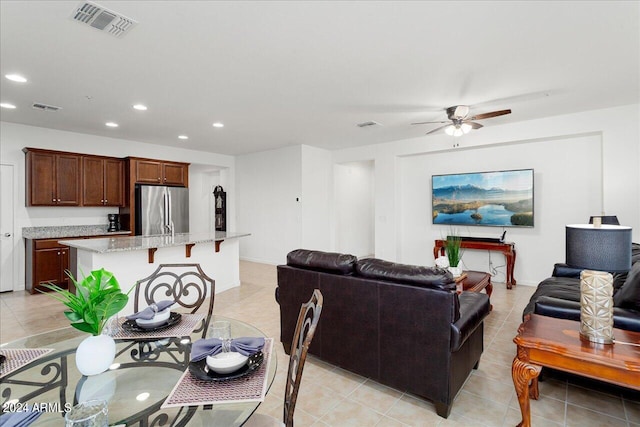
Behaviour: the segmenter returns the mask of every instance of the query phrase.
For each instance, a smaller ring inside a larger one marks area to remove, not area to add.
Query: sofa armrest
[[[459,295],[460,315],[459,319],[451,325],[451,351],[454,352],[460,349],[468,338],[483,321],[486,316],[490,313],[490,304],[488,295],[483,293],[469,292],[464,292]]]
[[[584,269],[571,267],[564,263],[555,263],[552,275],[554,277],[559,277],[580,278],[580,274]]]

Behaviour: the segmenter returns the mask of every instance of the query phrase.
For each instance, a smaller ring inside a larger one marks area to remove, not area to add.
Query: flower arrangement
[[[47,284],[43,286],[55,292],[54,294],[46,294],[61,302],[70,309],[63,313],[70,320],[71,326],[81,331],[89,333],[95,336],[101,335],[103,329],[108,319],[124,308],[128,301],[128,295],[122,292],[118,282],[113,273],[102,269],[93,271],[79,282],[68,271],[67,274],[76,286],[75,294],[54,284]]]

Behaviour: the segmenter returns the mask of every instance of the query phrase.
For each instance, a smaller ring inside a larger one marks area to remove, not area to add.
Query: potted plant
[[[70,309],[64,312],[72,327],[92,335],[81,342],[76,352],[76,364],[80,372],[84,375],[94,375],[106,371],[115,358],[115,343],[112,337],[101,333],[109,319],[125,307],[128,301],[128,295],[122,292],[118,282],[113,273],[102,269],[93,271],[78,282],[68,271],[67,274],[76,286],[75,294],[54,284],[43,285],[48,289],[54,291],[50,296],[61,302]]]
[[[462,240],[461,237],[453,234],[447,236],[445,244],[445,250],[449,263],[449,269],[455,278],[462,274],[462,270],[459,264],[461,257],[460,249]]]

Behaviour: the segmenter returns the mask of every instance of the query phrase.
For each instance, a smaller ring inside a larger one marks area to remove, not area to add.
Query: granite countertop
[[[97,225],[63,226],[22,227],[22,237],[26,239],[58,238],[77,237],[108,235],[125,235],[130,234],[130,231],[123,230],[123,231],[107,232],[108,224],[99,224]]]
[[[214,233],[209,232],[195,233],[180,233],[173,235],[135,236],[112,238],[83,239],[79,240],[61,240],[61,243],[70,247],[98,253],[107,253],[111,252],[143,250],[153,248],[170,247],[191,244],[212,242],[249,236],[250,233],[217,231]]]

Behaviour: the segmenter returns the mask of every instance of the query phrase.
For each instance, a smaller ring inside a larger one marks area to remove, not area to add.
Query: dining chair
[[[310,300],[306,303],[302,304],[298,318],[291,348],[285,392],[283,415],[283,422],[277,419],[262,413],[254,413],[243,426],[246,427],[259,427],[278,426],[293,427],[294,423],[294,411],[296,403],[304,366],[308,350],[313,338],[322,311],[323,297],[319,289],[315,289]]]
[[[215,293],[215,281],[204,272],[199,264],[160,264],[156,270],[149,276],[136,282],[134,293],[134,312],[137,312],[155,302],[168,299],[175,300],[176,304],[184,308],[191,314],[199,312],[201,308],[206,309],[206,316],[201,327],[195,330],[195,333],[202,332],[202,337],[205,338],[213,310]]]

